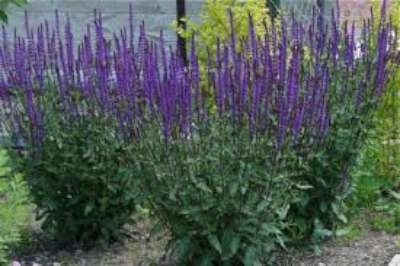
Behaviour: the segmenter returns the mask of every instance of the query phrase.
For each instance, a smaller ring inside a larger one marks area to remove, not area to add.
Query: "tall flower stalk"
[[[372,47],[372,32],[371,23],[363,23],[361,39],[355,40],[355,23],[340,28],[339,15],[333,10],[329,24],[315,8],[310,25],[299,24],[294,18],[282,19],[279,30],[265,26],[265,38],[257,37],[252,16],[249,16],[249,34],[247,40],[237,40],[233,31],[230,44],[219,42],[216,46],[216,58],[210,58],[209,77],[215,99],[204,99],[197,53],[193,42],[189,65],[185,66],[178,53],[165,46],[162,35],[159,44],[149,40],[144,25],[140,26],[137,44],[134,40],[131,22],[128,30],[123,28],[108,40],[104,33],[101,13],[95,12],[94,29],[89,25],[81,43],[76,43],[68,14],[64,28],[60,25],[58,12],[54,29],[46,22],[34,29],[30,28],[27,16],[25,37],[19,36],[15,31],[13,47],[9,47],[9,36],[4,27],[0,53],[2,98],[10,100],[15,92],[23,92],[26,96],[26,104],[22,105],[32,124],[30,131],[43,131],[39,122],[43,114],[38,98],[49,83],[55,83],[66,116],[99,115],[111,116],[118,120],[122,135],[131,138],[141,125],[147,121],[159,121],[166,139],[191,135],[191,127],[201,122],[199,118],[211,110],[205,110],[204,100],[208,101],[217,108],[220,117],[230,117],[230,122],[240,126],[247,124],[253,136],[265,134],[275,139],[277,148],[303,140],[309,143],[323,141],[335,119],[332,113],[335,101],[344,98],[346,102],[365,103],[378,100],[384,90],[389,71],[388,64],[394,41],[390,34],[394,32],[383,16],[379,31],[376,54]],[[37,143],[41,134],[31,133],[31,141]],[[239,52],[236,48],[238,41],[243,43]],[[368,75],[360,75],[366,68]],[[362,108],[356,108],[355,112],[363,112]]]

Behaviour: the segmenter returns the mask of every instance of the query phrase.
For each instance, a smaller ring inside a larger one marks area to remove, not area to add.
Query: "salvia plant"
[[[45,22],[34,29],[26,22],[26,33],[21,37],[16,31],[11,38],[4,28],[0,50],[0,83],[1,111],[16,148],[26,143],[25,160],[37,161],[50,141],[57,137],[53,128],[67,130],[80,121],[108,121],[100,124],[112,133],[101,137],[117,139],[125,144],[132,156],[124,156],[122,162],[127,165],[161,225],[171,232],[170,252],[173,258],[187,264],[212,265],[251,265],[271,262],[271,253],[275,248],[308,240],[319,240],[332,235],[338,221],[347,222],[340,203],[351,180],[349,174],[362,144],[372,116],[385,92],[386,84],[395,65],[396,32],[386,17],[387,2],[383,1],[381,19],[376,30],[373,14],[360,25],[349,22],[341,23],[338,4],[328,21],[317,7],[313,9],[311,21],[307,24],[298,22],[294,16],[280,19],[276,24],[265,23],[262,36],[258,35],[252,15],[248,17],[249,30],[247,36],[238,38],[231,22],[228,43],[217,40],[209,57],[205,73],[201,73],[194,35],[187,63],[183,61],[177,49],[165,45],[162,31],[158,42],[150,41],[143,24],[136,35],[132,25],[132,11],[129,25],[109,38],[104,32],[101,13],[95,12],[94,25],[89,25],[81,43],[75,41],[69,17],[63,28],[57,13],[54,27]],[[233,21],[233,12],[228,10],[228,17]]]
[[[347,101],[355,103],[344,108],[354,108],[354,114],[362,113],[365,102],[377,102],[384,91],[392,45],[396,40],[383,20],[377,50],[371,51],[371,22],[366,22],[361,32],[356,32],[356,24],[340,26],[338,13],[332,13],[332,22],[327,24],[314,8],[313,23],[307,28],[294,20],[283,21],[281,28],[266,28],[267,33],[263,39],[257,38],[250,16],[250,33],[247,40],[243,41],[235,39],[235,32],[231,32],[231,45],[216,44],[218,54],[209,60],[209,84],[215,89],[215,99],[205,99],[199,89],[197,51],[193,48],[188,65],[184,65],[177,53],[164,45],[162,35],[159,43],[150,42],[143,25],[140,29],[138,46],[133,45],[133,32],[123,29],[110,40],[104,35],[101,14],[96,14],[94,33],[90,27],[77,49],[68,17],[63,31],[59,26],[52,30],[46,21],[35,30],[30,29],[26,19],[26,38],[14,34],[12,43],[4,27],[1,54],[2,71],[1,80],[3,112],[8,112],[13,119],[9,120],[13,132],[23,131],[20,114],[23,106],[33,129],[21,133],[29,133],[31,142],[39,145],[45,128],[42,122],[44,113],[38,100],[50,83],[56,86],[65,115],[77,116],[98,115],[115,116],[120,123],[122,133],[126,130],[132,135],[145,120],[152,121],[153,116],[160,120],[166,140],[188,134],[198,122],[199,117],[203,119],[214,112],[204,109],[206,101],[214,101],[219,117],[228,116],[234,124],[246,123],[253,135],[273,133],[278,153],[287,142],[295,143],[302,137],[308,137],[310,142],[322,141],[334,122],[330,102]],[[13,96],[22,91],[26,100],[24,106],[15,105]],[[237,52],[235,48],[237,42],[242,42],[246,50]],[[332,88],[340,84],[340,91]],[[55,24],[59,24],[58,13]],[[362,36],[356,41],[356,34]]]

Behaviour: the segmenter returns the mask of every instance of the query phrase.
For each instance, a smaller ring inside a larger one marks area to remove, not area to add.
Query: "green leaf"
[[[313,186],[309,185],[300,184],[296,184],[296,187],[301,190],[309,190],[314,188]]]
[[[244,266],[260,266],[262,265],[259,260],[258,257],[258,253],[256,248],[252,247],[248,248],[245,254],[244,261],[243,260]]]
[[[238,236],[237,236],[233,238],[230,244],[230,250],[232,255],[236,255],[236,254],[240,248],[241,240],[242,239]]]
[[[212,190],[203,182],[198,182],[197,184],[196,182],[196,187],[202,191],[208,193],[212,193]]]
[[[262,227],[262,229],[266,231],[269,234],[280,235],[281,233],[281,231],[274,225],[270,223],[263,223],[261,227]]]
[[[340,211],[340,209],[338,205],[336,204],[332,204],[332,209],[333,211],[336,215],[338,219],[342,222],[346,224],[347,222],[348,224],[348,220],[344,213]]]
[[[203,210],[201,208],[196,206],[197,207],[194,207],[182,210],[183,211],[180,211],[181,214],[186,215],[193,215],[197,214]]]
[[[351,232],[352,228],[351,227],[347,227],[345,228],[339,229],[335,231],[335,235],[338,237],[346,236],[347,235]]]
[[[213,260],[212,255],[211,257],[208,253],[207,255],[203,255],[201,259],[200,258],[199,266],[213,266],[214,264],[213,265]]]
[[[333,234],[334,233],[330,230],[322,228],[318,228],[314,230],[316,231],[314,232],[316,237],[321,238],[331,237]]]
[[[398,193],[392,190],[389,190],[389,193],[394,199],[399,200],[400,200],[400,193]]]
[[[212,247],[217,251],[218,251],[219,254],[222,254],[222,249],[221,244],[217,237],[215,235],[211,234],[212,235],[208,235],[207,238]]]
[[[240,247],[241,241],[241,237],[236,233],[230,230],[228,230],[224,232],[222,239],[223,260],[227,260],[235,256],[238,251]]]
[[[287,205],[283,208],[277,211],[277,213],[279,217],[280,220],[282,220],[286,219],[289,209],[290,209],[290,205],[289,204]]]
[[[176,248],[176,254],[178,259],[180,260],[185,259],[190,251],[192,245],[191,244],[191,239],[188,235],[187,237],[185,237],[178,242]]]
[[[236,194],[238,190],[239,184],[238,182],[232,182],[229,186],[229,193],[231,197],[234,197]]]
[[[266,200],[261,201],[257,206],[257,210],[256,208],[257,213],[259,213],[265,210],[265,209],[270,203],[270,201]]]
[[[348,220],[345,214],[343,213],[339,213],[341,214],[337,214],[339,215],[337,216],[339,220],[345,224],[349,223],[348,222]]]
[[[0,20],[6,23],[8,23],[8,17],[6,13],[2,10],[0,10]]]
[[[21,7],[29,2],[26,1],[28,0],[13,0],[12,3],[20,7]]]

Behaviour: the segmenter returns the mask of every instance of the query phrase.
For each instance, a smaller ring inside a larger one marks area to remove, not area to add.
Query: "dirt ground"
[[[297,259],[293,259],[291,265],[306,266],[382,266],[387,266],[388,264],[395,255],[400,253],[400,236],[394,236],[381,232],[376,232],[370,231],[360,239],[350,243],[333,243],[335,242],[328,243],[324,246],[322,255],[318,256],[312,255]]]
[[[132,239],[123,244],[117,244],[108,249],[96,249],[85,252],[81,250],[70,251],[66,251],[52,243],[38,237],[25,248],[15,253],[15,260],[20,262],[22,266],[59,266],[63,265],[74,266],[176,266],[171,263],[162,263],[163,249],[167,243],[166,236],[156,239],[149,236],[150,227],[147,222],[142,222],[132,232]],[[320,255],[309,254],[300,256],[294,255],[285,255],[284,260],[276,266],[379,266],[388,265],[393,256],[400,253],[400,236],[396,236],[381,232],[372,231],[368,229],[356,240],[347,241],[332,241],[325,244]]]

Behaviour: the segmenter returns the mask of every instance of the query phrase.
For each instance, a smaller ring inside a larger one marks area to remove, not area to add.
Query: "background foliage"
[[[9,245],[16,243],[21,239],[21,234],[29,222],[30,216],[30,209],[27,203],[28,199],[28,195],[25,184],[20,175],[13,175],[9,166],[8,157],[6,151],[0,149],[0,264],[5,265],[9,262],[9,258],[8,249]]]
[[[269,12],[266,6],[266,1],[262,0],[252,0],[243,2],[236,0],[206,0],[200,14],[201,22],[197,23],[186,18],[187,26],[187,30],[177,29],[178,33],[185,37],[189,41],[195,33],[199,53],[199,57],[205,66],[208,59],[208,53],[215,55],[217,49],[216,45],[218,41],[226,44],[230,42],[232,34],[239,40],[248,38],[249,31],[249,22],[248,15],[252,14],[257,34],[263,37],[264,29],[264,22],[270,24],[270,19],[268,16]],[[231,10],[232,18],[228,11]]]
[[[400,121],[400,72],[396,72],[390,81],[387,92],[379,109],[375,119],[376,125],[376,129],[373,133],[373,138],[378,142],[380,147],[377,151],[376,158],[377,166],[376,171],[376,175],[382,178],[387,178],[392,182],[394,182],[396,187],[399,185],[400,179],[400,123],[397,121]],[[390,1],[390,14],[394,24],[397,28],[400,27],[400,1]],[[373,0],[374,10],[379,10],[379,1]],[[374,12],[379,15],[379,12]]]
[[[357,169],[355,175],[357,176],[356,189],[357,197],[361,198],[360,205],[364,202],[368,205],[380,197],[384,197],[385,191],[391,190],[394,191],[398,190],[400,175],[400,158],[399,149],[400,125],[398,122],[400,118],[400,89],[399,91],[400,76],[398,72],[392,74],[387,91],[384,96],[379,108],[373,119],[374,127],[369,130],[368,140],[363,150],[359,163],[360,165]],[[391,18],[396,27],[400,26],[399,16],[400,12],[400,2],[396,1],[390,1],[390,10]],[[376,15],[380,17],[379,9],[380,1],[372,0],[373,10]]]
[[[377,111],[373,118],[373,125],[369,130],[368,135],[368,139],[361,151],[357,166],[353,172],[355,180],[353,189],[354,193],[349,203],[351,207],[351,212],[355,215],[363,215],[363,212],[372,213],[372,217],[370,221],[371,226],[378,230],[383,230],[393,233],[397,233],[399,226],[399,202],[400,198],[398,193],[400,182],[400,125],[398,121],[400,121],[400,72],[391,73],[391,78],[387,86],[387,90]],[[390,5],[390,14],[394,25],[398,28],[400,25],[400,1],[389,1]],[[381,1],[373,0],[373,11],[376,17],[381,17],[379,10]],[[375,26],[378,27],[378,19]]]
[[[22,6],[25,4],[27,4],[27,0],[1,0],[0,3],[0,21],[7,23],[8,21],[8,17],[6,13],[6,10],[7,6],[12,5],[16,5],[21,7]]]

